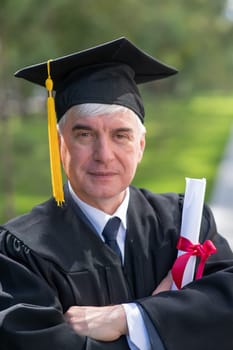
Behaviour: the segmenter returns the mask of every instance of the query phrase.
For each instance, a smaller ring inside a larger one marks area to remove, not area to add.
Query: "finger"
[[[76,306],[73,306],[71,307],[66,311],[64,315],[63,315],[66,322],[70,324],[74,324],[78,321],[77,320],[80,316],[80,308]]]

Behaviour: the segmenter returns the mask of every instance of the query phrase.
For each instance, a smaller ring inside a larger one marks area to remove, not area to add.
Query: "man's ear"
[[[140,145],[139,158],[138,162],[140,163],[142,159],[146,143],[145,135],[143,135],[140,140]]]
[[[58,126],[57,127],[57,132],[58,138],[59,150],[61,146],[61,136],[62,138],[61,133]]]

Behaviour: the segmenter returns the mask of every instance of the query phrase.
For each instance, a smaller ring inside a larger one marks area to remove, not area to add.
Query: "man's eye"
[[[89,132],[82,132],[78,135],[85,138],[87,137],[90,137],[91,135],[91,133]]]
[[[85,130],[79,130],[78,132],[77,130],[76,137],[85,138],[92,137],[93,133],[91,131]]]
[[[120,133],[119,132],[116,136],[120,139],[122,138],[126,138],[127,136],[127,135]]]
[[[117,135],[116,136],[119,138],[129,138],[129,134],[126,132],[119,132],[115,134]]]
[[[128,141],[130,138],[128,134],[123,132],[120,132],[115,134],[115,138],[117,141],[118,142],[124,143]]]
[[[94,140],[94,135],[92,131],[84,130],[80,130],[75,133],[75,137],[78,141],[83,143],[86,142],[92,142],[93,138]]]

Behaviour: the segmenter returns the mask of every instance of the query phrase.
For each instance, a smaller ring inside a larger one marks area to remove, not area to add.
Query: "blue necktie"
[[[121,221],[120,218],[116,217],[114,217],[110,219],[109,220],[105,226],[103,231],[102,234],[105,240],[105,242],[120,258],[122,262],[122,259],[121,252],[116,239],[117,235],[120,225]]]

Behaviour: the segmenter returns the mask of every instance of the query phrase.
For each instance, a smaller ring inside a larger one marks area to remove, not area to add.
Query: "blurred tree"
[[[182,81],[180,78],[180,90],[185,92],[194,89],[218,87],[223,88],[228,85],[229,69],[233,70],[232,57],[232,45],[231,41],[233,26],[224,16],[224,3],[220,0],[209,1],[203,0],[177,0],[176,2],[159,0],[119,0],[115,2],[107,0],[49,0],[21,0],[19,4],[18,0],[2,0],[0,16],[0,49],[7,58],[7,63],[1,66],[0,79],[3,71],[9,78],[14,70],[23,65],[31,64],[48,58],[66,54],[121,36],[126,36],[144,49],[162,60],[166,60],[172,65],[177,66],[182,69]],[[17,83],[23,93],[27,93],[28,85]]]

